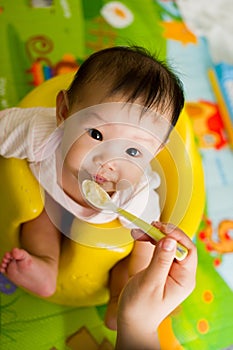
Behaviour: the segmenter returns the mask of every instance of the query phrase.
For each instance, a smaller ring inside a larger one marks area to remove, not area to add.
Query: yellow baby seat
[[[167,222],[171,222],[177,225],[191,237],[196,233],[202,216],[205,200],[204,179],[201,160],[195,144],[193,131],[187,113],[183,111],[167,146],[152,163],[152,167],[158,171],[162,181],[159,191],[162,211],[161,220]],[[106,302],[108,298],[107,280],[109,271],[116,262],[128,255],[132,248],[132,242],[116,248],[102,248],[86,246],[64,237],[62,245],[56,293],[48,299],[54,302],[66,305],[85,306],[102,304]],[[10,250],[13,246],[19,246],[19,237],[20,225],[24,222],[31,220],[39,215],[43,208],[43,200],[39,186],[29,169],[26,161],[15,159],[5,159],[0,156],[0,233],[0,259],[6,250]],[[30,92],[20,103],[19,107],[33,107],[40,106],[51,107],[55,106],[56,96],[59,90],[68,88],[74,74],[68,73],[51,79]],[[121,226],[117,219],[110,223],[101,225],[82,223],[82,232],[100,232],[100,228],[107,228],[118,237],[125,231],[129,236],[129,230]]]

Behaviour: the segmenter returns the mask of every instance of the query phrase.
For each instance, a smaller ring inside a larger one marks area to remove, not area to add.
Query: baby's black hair
[[[101,82],[101,84],[105,84],[109,87],[108,92],[106,97],[110,97],[120,93],[126,100],[126,102],[133,102],[138,99],[147,108],[156,108],[160,114],[167,112],[171,115],[171,122],[174,127],[184,105],[184,95],[182,83],[175,73],[163,62],[159,60],[144,48],[135,46],[127,47],[118,46],[104,49],[93,54],[80,66],[67,92],[70,104],[72,105],[76,103],[77,99],[82,93],[82,88],[87,84],[93,82]],[[89,93],[95,93],[93,90]]]

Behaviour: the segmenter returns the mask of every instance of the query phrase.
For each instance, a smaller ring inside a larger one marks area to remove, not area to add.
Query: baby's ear
[[[56,101],[56,113],[57,123],[58,127],[68,116],[69,108],[69,103],[67,94],[66,90],[62,90],[57,94]]]

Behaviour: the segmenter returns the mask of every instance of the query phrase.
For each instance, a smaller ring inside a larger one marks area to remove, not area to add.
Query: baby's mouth
[[[93,180],[100,185],[106,183],[104,182],[108,182],[108,180],[104,177],[100,175],[96,174],[98,175],[94,175],[93,178]]]

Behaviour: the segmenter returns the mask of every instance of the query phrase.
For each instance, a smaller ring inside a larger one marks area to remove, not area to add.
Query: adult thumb
[[[172,264],[175,256],[177,243],[174,239],[166,237],[159,241],[155,249],[153,256],[149,265],[147,269],[147,278],[151,279],[150,280],[150,281],[155,280],[157,285],[161,284],[161,285],[165,284]]]

